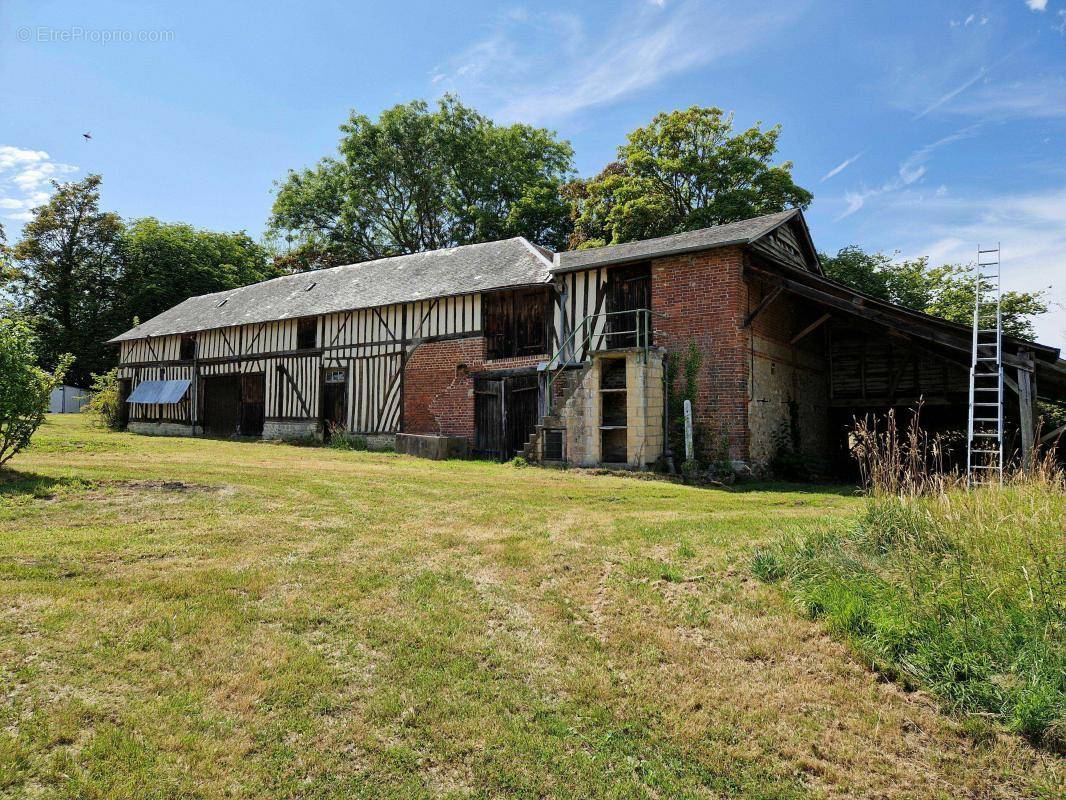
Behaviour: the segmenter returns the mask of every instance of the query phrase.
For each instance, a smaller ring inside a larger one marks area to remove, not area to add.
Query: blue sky
[[[701,2],[682,0],[563,3],[320,2],[276,3],[27,2],[0,0],[0,219],[13,239],[28,207],[47,196],[47,177],[70,179],[95,171],[104,175],[103,204],[127,217],[145,216],[261,235],[277,178],[334,150],[340,125],[351,108],[372,115],[394,103],[451,92],[501,122],[520,120],[553,128],[576,147],[578,171],[591,175],[610,159],[627,132],[662,110],[710,104],[735,112],[737,125],[782,123],[781,158],[793,161],[796,180],[816,195],[808,217],[817,246],[829,252],[848,244],[930,257],[937,262],[970,260],[978,242],[1003,241],[1006,285],[1023,290],[1051,286],[1056,310],[1038,325],[1041,340],[1066,347],[1066,0],[874,2]]]

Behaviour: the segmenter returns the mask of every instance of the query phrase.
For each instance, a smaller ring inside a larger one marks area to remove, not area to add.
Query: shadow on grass
[[[41,499],[49,499],[53,497],[60,491],[72,488],[84,488],[90,485],[86,480],[80,478],[64,477],[55,477],[13,470],[0,467],[0,499],[23,496],[28,496]]]

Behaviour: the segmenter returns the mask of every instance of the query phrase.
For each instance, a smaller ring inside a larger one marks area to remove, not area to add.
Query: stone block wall
[[[321,440],[323,436],[320,420],[276,420],[267,419],[264,423],[262,439],[270,441],[275,440],[304,440],[308,439]]]

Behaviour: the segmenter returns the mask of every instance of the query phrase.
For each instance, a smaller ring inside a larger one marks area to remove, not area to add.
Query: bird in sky
[[[91,132],[86,132],[82,134],[82,135],[86,141],[91,140],[92,136]]]

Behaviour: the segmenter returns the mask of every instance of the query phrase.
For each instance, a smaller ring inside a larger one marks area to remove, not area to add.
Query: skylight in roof
[[[304,290],[305,291],[309,291],[313,289],[317,284],[316,282],[312,282],[306,286]]]
[[[218,303],[216,307],[220,308],[222,307],[228,302],[229,298],[227,297],[222,300]]]

